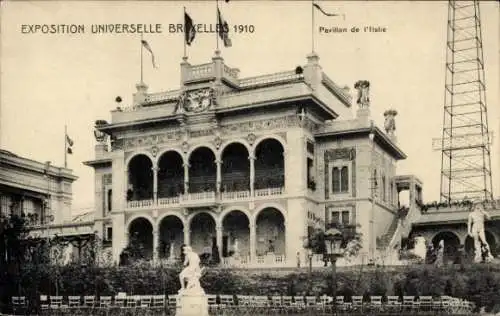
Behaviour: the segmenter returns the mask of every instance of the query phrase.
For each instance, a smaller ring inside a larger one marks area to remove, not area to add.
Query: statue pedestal
[[[176,312],[175,316],[208,316],[208,299],[206,295],[200,294],[202,295],[182,295],[178,297]]]

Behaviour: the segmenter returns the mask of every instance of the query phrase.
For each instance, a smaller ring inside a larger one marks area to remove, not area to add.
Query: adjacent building
[[[29,228],[29,232],[32,237],[44,238],[58,236],[67,238],[66,240],[75,242],[76,247],[82,240],[90,238],[94,235],[93,221],[75,221],[72,212],[72,184],[77,178],[70,169],[55,166],[48,162],[43,163],[20,156],[5,150],[0,150],[0,214],[6,216],[13,214],[26,217]]]

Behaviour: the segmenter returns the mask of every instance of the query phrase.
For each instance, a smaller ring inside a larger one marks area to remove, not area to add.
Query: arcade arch
[[[257,242],[256,249],[257,255],[265,255],[269,253],[273,253],[277,255],[286,255],[285,230],[285,218],[283,213],[275,207],[266,207],[257,214],[255,218],[256,234]]]
[[[256,190],[270,188],[285,187],[285,173],[284,148],[280,141],[273,138],[267,138],[260,141],[255,148],[255,178],[254,187]]]
[[[189,155],[189,192],[192,193],[216,191],[217,166],[216,165],[216,156],[210,148],[206,147],[198,147]]]
[[[153,199],[153,164],[151,160],[147,155],[143,154],[138,154],[131,158],[128,164],[128,181],[127,200],[130,201],[140,200]]]
[[[135,253],[136,251],[135,256],[141,257],[145,259],[151,259],[153,255],[153,227],[151,223],[147,218],[143,217],[137,217],[131,221],[128,227],[128,231],[129,237],[128,244]]]
[[[250,190],[250,168],[249,153],[247,149],[243,144],[234,142],[228,145],[223,149],[221,157],[222,157],[221,176],[221,191],[226,192],[245,191]]]

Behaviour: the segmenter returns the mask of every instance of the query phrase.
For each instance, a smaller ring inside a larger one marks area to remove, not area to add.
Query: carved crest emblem
[[[218,136],[217,136],[214,141],[214,143],[217,149],[219,149],[222,144],[222,139]]]
[[[188,142],[184,141],[182,144],[182,149],[184,153],[187,153],[189,149],[189,145]]]
[[[254,144],[256,139],[256,135],[252,133],[250,133],[249,135],[248,133],[247,140],[251,147],[252,145],[253,147],[253,143]]]
[[[183,110],[187,112],[201,112],[209,108],[215,104],[215,94],[213,88],[205,88],[197,90],[186,91],[179,96],[179,100],[177,112],[182,112]]]
[[[151,149],[151,153],[153,157],[156,157],[158,153],[159,150],[157,146],[153,146]]]

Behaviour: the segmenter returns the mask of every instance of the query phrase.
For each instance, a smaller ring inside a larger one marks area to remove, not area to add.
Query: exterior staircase
[[[377,250],[384,250],[388,248],[398,228],[399,222],[399,218],[395,217],[393,220],[386,233],[382,237],[381,236],[377,242]]]

